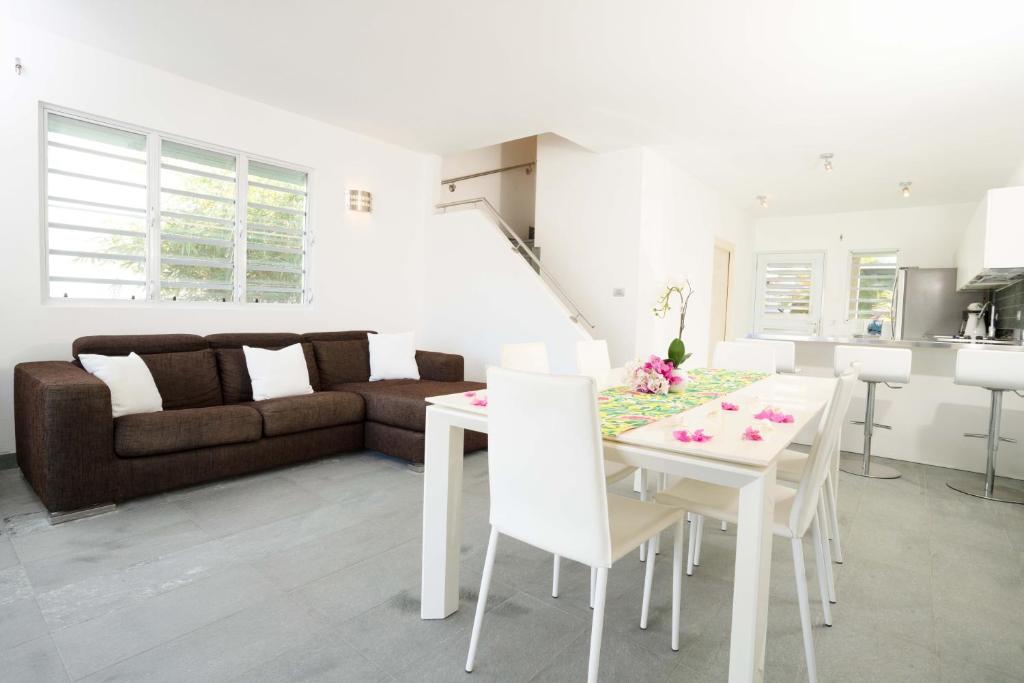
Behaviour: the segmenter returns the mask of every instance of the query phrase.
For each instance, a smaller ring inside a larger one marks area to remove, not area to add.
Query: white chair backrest
[[[772,373],[776,373],[776,365],[775,354],[772,347],[736,342],[721,341],[716,345],[713,357],[712,368],[754,371]]]
[[[834,369],[836,376],[843,374],[851,363],[857,362],[861,364],[859,377],[861,381],[872,382],[908,383],[910,379],[912,353],[910,349],[894,348],[880,348],[868,346],[836,346],[834,354]]]
[[[821,489],[831,466],[834,462],[835,453],[839,446],[839,435],[849,407],[854,385],[858,377],[858,367],[855,365],[839,376],[832,396],[826,408],[825,419],[819,423],[818,431],[812,444],[809,456],[799,483],[790,514],[789,526],[794,535],[801,536],[806,532],[815,514]]]
[[[1013,351],[1004,351],[977,349],[960,349],[956,355],[955,384],[983,387],[987,389],[1024,391],[1024,353]]]
[[[772,348],[775,356],[776,364],[776,371],[782,373],[796,373],[796,363],[795,354],[796,348],[795,343],[790,341],[744,338],[739,338],[734,341],[740,343],[758,344]]]
[[[543,550],[572,559],[593,567],[610,567],[611,549],[602,443],[594,382],[590,377],[527,373],[491,368],[487,373],[489,437],[490,523],[499,531]]]
[[[611,366],[607,344],[605,340],[582,340],[577,342],[577,372],[582,375],[588,376],[594,379],[598,392],[609,387]]]
[[[549,373],[549,366],[546,345],[542,342],[508,344],[501,346],[501,368],[526,372]]]

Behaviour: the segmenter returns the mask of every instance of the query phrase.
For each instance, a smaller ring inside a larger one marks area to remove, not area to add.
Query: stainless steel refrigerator
[[[956,268],[927,268],[905,267],[898,270],[894,299],[895,321],[893,338],[905,340],[929,339],[937,335],[957,335],[960,329],[963,312],[969,303],[984,300],[984,292],[956,292]]]

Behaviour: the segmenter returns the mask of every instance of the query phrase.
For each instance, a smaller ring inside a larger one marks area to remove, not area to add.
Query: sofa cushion
[[[222,395],[215,354],[210,348],[198,351],[149,354],[141,356],[151,373],[162,398],[164,410],[207,407],[222,404]]]
[[[366,420],[420,432],[425,431],[426,405],[425,397],[485,389],[485,384],[476,382],[444,382],[421,380],[386,380],[382,381],[333,385],[331,390],[353,392],[362,396],[366,404]]]
[[[354,331],[339,331],[317,332],[305,333],[301,335],[302,341],[306,342],[327,341],[338,341],[367,340],[367,334],[374,334],[375,330],[356,330]]]
[[[142,355],[160,353],[202,350],[209,347],[204,337],[190,334],[151,334],[149,335],[98,335],[76,338],[72,346],[72,355],[76,360],[80,354],[94,354],[114,356],[125,356],[132,352]]]
[[[245,345],[253,347],[278,349],[303,341],[300,334],[281,332],[272,332],[270,333],[222,333],[206,335],[204,339],[208,344],[210,348],[216,349],[221,348],[240,348]]]
[[[307,395],[285,397],[256,402],[249,404],[263,416],[263,434],[269,437],[334,426],[361,422],[365,415],[363,399],[357,394],[345,392],[325,391]]]
[[[365,338],[361,340],[333,341],[316,341],[312,343],[323,387],[329,387],[337,384],[355,382],[368,382],[370,374],[370,367],[368,342]]]
[[[262,434],[262,419],[259,411],[247,406],[214,406],[210,407],[186,409],[123,416],[114,420],[114,448],[117,455],[123,457],[147,456],[213,446],[259,440]]]
[[[241,348],[219,348],[214,351],[217,361],[224,404],[248,403],[253,400],[251,380],[249,375],[244,353]],[[316,392],[322,386],[312,345],[304,342],[302,346],[309,375],[310,384]],[[264,348],[278,348],[276,347],[260,347]]]

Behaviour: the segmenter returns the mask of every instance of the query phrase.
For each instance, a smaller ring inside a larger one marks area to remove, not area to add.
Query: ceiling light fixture
[[[831,153],[822,153],[819,157],[823,162],[823,167],[825,172],[830,173],[833,171],[833,165],[832,160],[834,155]]]
[[[761,208],[768,208],[768,195],[758,195],[757,200]]]
[[[900,182],[901,193],[904,198],[907,198],[911,196],[911,188],[912,182],[908,181],[903,181],[905,182]]]

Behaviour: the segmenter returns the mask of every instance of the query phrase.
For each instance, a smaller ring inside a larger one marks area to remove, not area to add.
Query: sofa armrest
[[[417,350],[415,356],[421,379],[437,381],[464,381],[464,358],[459,355],[436,352]]]
[[[114,502],[116,493],[116,463],[113,451],[113,423],[110,392],[103,382],[70,362],[49,361],[17,364],[14,373],[14,402],[17,460],[22,471],[50,512],[68,512],[92,506]]]

